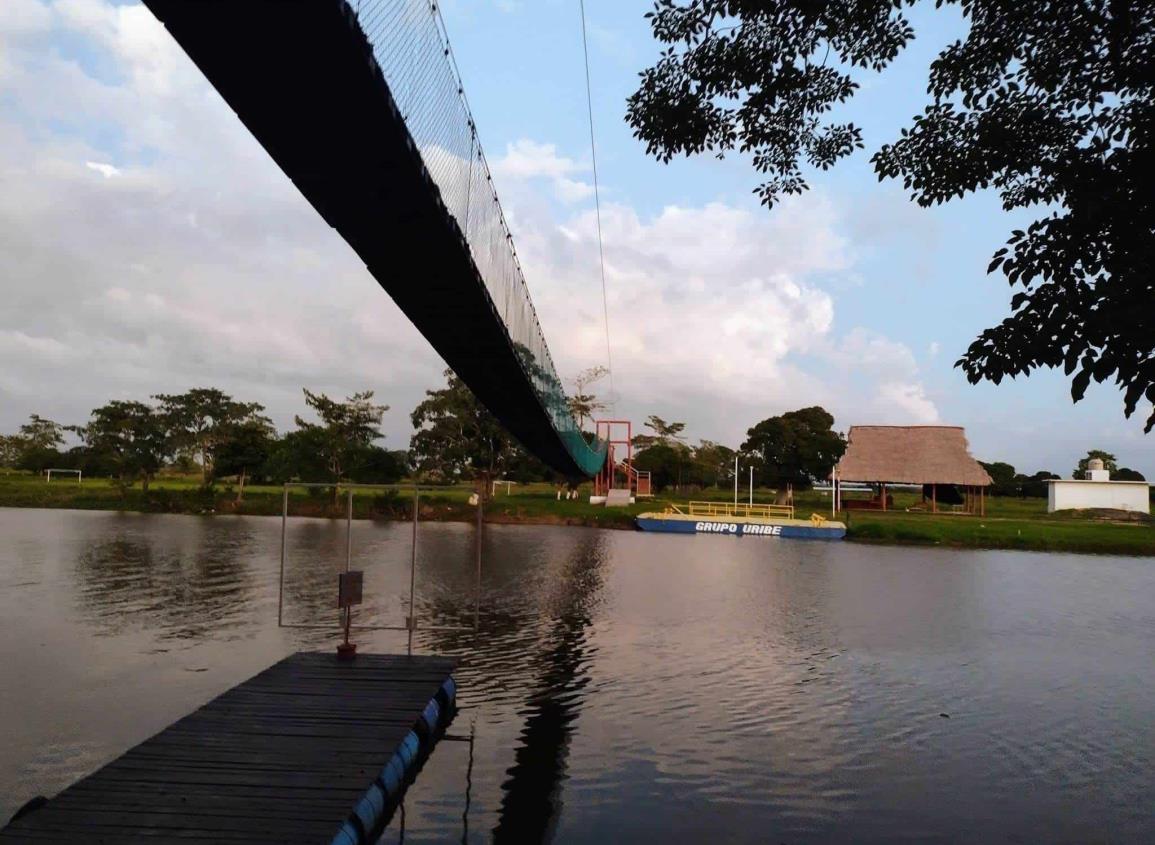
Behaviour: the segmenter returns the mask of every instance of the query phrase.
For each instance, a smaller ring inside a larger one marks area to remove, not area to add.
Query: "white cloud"
[[[10,430],[31,412],[47,413],[66,422],[81,422],[93,406],[111,397],[145,396],[208,383],[265,404],[283,427],[301,407],[300,386],[341,394],[371,387],[399,411],[385,417],[390,446],[407,444],[409,425],[405,411],[439,380],[441,362],[365,270],[355,255],[309,206],[152,16],[141,6],[120,7],[100,0],[63,0],[51,5],[22,0],[21,18],[39,21],[40,31],[24,24],[21,39],[4,41],[5,107],[0,116],[0,251],[6,256],[0,301],[0,430]],[[59,40],[82,45],[83,63],[55,48]],[[14,8],[5,0],[0,25],[11,28]]]
[[[878,389],[879,397],[884,406],[880,415],[874,422],[888,422],[902,424],[920,423],[924,424],[937,423],[940,419],[937,409],[932,401],[926,396],[924,388],[920,384],[899,382],[882,383]]]
[[[35,0],[5,0],[0,6],[0,32],[6,36],[40,33],[50,28],[52,19],[51,11],[47,6]]]
[[[929,355],[933,357],[937,356],[939,353],[941,348],[938,341],[933,341],[929,344],[928,351]]]
[[[10,430],[32,411],[78,423],[97,402],[211,384],[266,405],[283,427],[301,407],[301,385],[339,394],[371,387],[396,410],[385,417],[390,446],[408,442],[408,411],[439,378],[441,362],[365,270],[352,250],[320,219],[144,7],[114,5],[104,0],[63,0],[51,6],[31,0],[0,0],[0,31],[21,30],[2,55],[7,108],[0,115],[0,253],[5,256],[4,296],[0,305],[0,430]],[[786,201],[773,213],[719,203],[672,206],[644,215],[620,200],[603,205],[609,307],[619,411],[639,420],[652,413],[687,421],[693,435],[739,443],[746,428],[760,418],[804,405],[823,404],[848,424],[863,407],[917,421],[937,418],[907,347],[861,328],[836,337],[836,290],[854,280],[854,257],[835,206],[819,193]],[[548,144],[520,139],[493,166],[539,315],[563,378],[606,358],[595,217],[592,209],[542,210],[543,188],[565,204],[589,199],[588,167]],[[52,48],[61,35],[84,38],[92,68]]]
[[[821,379],[797,366],[797,355],[819,351],[833,325],[834,301],[817,280],[844,272],[853,262],[847,243],[838,235],[834,208],[820,196],[813,195],[784,204],[783,213],[774,215],[715,202],[701,207],[670,206],[648,219],[619,202],[603,207],[607,283],[618,411],[640,420],[652,412],[686,420],[694,434],[736,442],[757,419],[803,404],[830,403],[836,396]],[[556,224],[538,214],[515,215],[515,237],[555,359],[568,364],[571,372],[606,360],[595,216],[588,209]]]
[[[86,161],[85,166],[107,178],[120,175],[121,171],[112,164],[89,161]]]
[[[576,174],[584,173],[589,169],[572,159],[559,154],[555,145],[542,143],[523,138],[507,145],[505,154],[492,165],[493,171],[499,180],[518,181],[542,179],[551,182],[557,198],[567,203],[578,202],[593,195],[594,189],[592,184],[572,178]]]

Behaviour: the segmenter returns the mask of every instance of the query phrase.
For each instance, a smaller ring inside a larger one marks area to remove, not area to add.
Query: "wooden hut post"
[[[937,513],[937,484],[931,484],[932,490],[932,513]]]

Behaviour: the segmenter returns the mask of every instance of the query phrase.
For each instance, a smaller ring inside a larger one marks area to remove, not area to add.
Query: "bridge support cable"
[[[605,444],[588,444],[572,414],[537,316],[436,4],[424,0],[244,0],[144,0],[313,206],[359,254],[374,277],[475,394],[530,451],[569,477],[593,476],[605,461]]]
[[[600,194],[592,100],[592,93],[586,19],[584,0],[579,0],[588,115],[597,235],[605,333],[607,370],[610,387],[609,405],[613,409],[616,399],[613,371],[608,310],[608,298],[605,265],[604,243],[600,199]]]

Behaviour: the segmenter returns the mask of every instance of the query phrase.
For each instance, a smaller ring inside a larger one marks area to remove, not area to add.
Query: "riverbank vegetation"
[[[0,439],[0,506],[87,509],[203,514],[280,515],[286,488],[291,516],[344,518],[350,489],[355,519],[411,519],[414,485],[421,485],[420,519],[473,522],[480,495],[487,522],[633,528],[636,514],[684,505],[692,499],[728,500],[734,495],[735,461],[743,501],[753,480],[755,501],[792,501],[800,517],[831,516],[829,495],[812,487],[842,455],[846,442],[830,414],[818,406],[791,411],[756,422],[737,450],[709,440],[687,443],[684,423],[650,416],[634,438],[635,468],[652,473],[654,496],[623,509],[589,505],[591,486],[561,478],[519,446],[451,371],[443,388],[430,390],[409,416],[414,430],[406,451],[382,448],[380,425],[389,408],[365,390],[340,401],[305,389],[304,403],[313,418],[295,417],[295,429],[279,435],[259,404],[239,401],[212,387],[155,396],[152,403],[116,400],[94,409],[86,425],[64,425],[35,415],[15,434]],[[1155,528],[1148,516],[1107,513],[1046,513],[1046,479],[1054,473],[1019,474],[1009,463],[984,463],[994,481],[984,517],[926,513],[919,491],[893,490],[894,510],[841,512],[850,540],[977,548],[1009,548],[1155,555]],[[592,370],[576,379],[574,415],[584,420],[602,405],[590,387],[600,374]],[[1127,477],[1143,479],[1137,472],[1116,466],[1115,456],[1092,450],[1080,465],[1095,456]],[[49,482],[45,469],[81,470],[84,478],[57,475]]]
[[[872,543],[1137,555],[1155,555],[1155,520],[1135,513],[1128,518],[1114,512],[1065,512],[1047,515],[1045,498],[991,497],[984,517],[948,513],[932,514],[905,510],[918,506],[918,493],[896,490],[894,512],[854,511],[837,515],[848,524],[848,540]],[[39,476],[21,473],[0,476],[0,506],[227,515],[231,514],[280,516],[284,487],[273,485],[250,485],[243,500],[238,502],[230,483],[206,489],[195,475],[161,474],[145,492],[140,487],[125,492],[109,479],[54,478],[50,483]],[[521,483],[497,482],[483,513],[488,524],[524,523],[633,529],[636,514],[684,505],[692,498],[730,500],[733,490],[711,489],[682,494],[669,492],[618,510],[589,504],[590,485],[579,486],[576,499],[559,498],[557,486],[543,482]],[[413,486],[399,485],[353,489],[353,512],[356,519],[405,520],[412,518]],[[466,482],[420,491],[421,520],[471,522],[476,519],[476,506],[469,503],[475,486]],[[344,518],[347,504],[343,491],[335,505],[329,489],[289,485],[289,513],[294,516]],[[830,518],[830,498],[823,491],[797,492],[794,503],[801,518],[817,513]],[[755,489],[755,501],[771,501],[776,493],[769,489]],[[741,490],[743,502],[750,492]]]

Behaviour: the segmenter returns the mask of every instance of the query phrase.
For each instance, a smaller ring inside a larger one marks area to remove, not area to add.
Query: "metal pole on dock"
[[[475,559],[476,568],[475,585],[475,629],[479,627],[481,588],[482,554],[483,524],[483,498],[478,501]]]
[[[749,504],[752,508],[753,502],[753,492],[754,486],[753,473],[754,469],[752,464],[749,468]]]
[[[281,534],[280,567],[280,587],[278,591],[278,627],[283,623],[283,588],[286,552],[286,542],[287,520],[288,500],[289,492],[287,482],[283,487],[282,519]]]
[[[407,622],[407,654],[412,656],[413,633],[415,625],[415,609],[414,605],[415,587],[415,574],[417,558],[418,521],[419,505],[419,488],[415,483],[414,488],[412,533],[411,564],[409,602],[409,612]]]
[[[738,475],[739,471],[738,456],[735,457],[734,474],[734,505],[736,510],[738,502]]]
[[[352,547],[351,536],[351,530],[353,515],[353,490],[350,488],[347,495],[347,527],[346,558],[345,572],[350,572]]]

